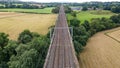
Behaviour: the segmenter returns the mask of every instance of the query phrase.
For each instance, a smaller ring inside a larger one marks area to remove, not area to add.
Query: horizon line
[[[120,1],[91,1],[79,2],[56,2],[58,1],[54,2],[56,1],[52,2],[53,1],[49,2],[45,2],[33,1],[20,1],[23,2],[30,2],[43,3],[80,3],[93,2],[120,2]]]

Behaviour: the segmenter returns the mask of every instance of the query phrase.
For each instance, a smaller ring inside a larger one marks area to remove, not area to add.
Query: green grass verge
[[[77,12],[77,17],[81,22],[82,23],[86,20],[91,21],[92,18],[102,18],[103,17],[108,18],[113,15],[115,14],[109,11],[103,10],[98,10],[100,11],[96,10],[91,10],[93,11],[83,11]],[[75,17],[71,16],[71,14],[67,14],[68,21],[69,20],[73,18]]]
[[[50,8],[38,9],[24,9],[16,8],[4,9],[0,9],[1,12],[17,12],[30,13],[41,13],[45,14],[43,13],[48,14],[53,13],[51,12],[54,7],[48,7]]]

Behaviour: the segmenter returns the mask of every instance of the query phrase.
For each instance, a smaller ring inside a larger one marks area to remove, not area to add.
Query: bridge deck
[[[58,19],[55,26],[54,32],[50,46],[48,52],[44,65],[44,68],[79,68],[79,65],[77,59],[75,55],[74,46],[73,48],[72,38],[71,38],[67,22],[66,17],[64,12],[64,8],[65,7],[61,6],[59,12]],[[61,29],[56,29],[58,28],[63,28]]]

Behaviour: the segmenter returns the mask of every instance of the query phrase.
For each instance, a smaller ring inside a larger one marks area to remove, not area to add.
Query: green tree
[[[6,47],[5,45],[3,52],[4,50],[4,53],[8,54],[10,57],[7,58],[10,58],[12,55],[16,55],[17,54],[15,50],[16,49],[18,45],[16,41],[14,41],[10,40],[7,45]],[[8,59],[8,60],[9,60],[10,59]]]
[[[85,5],[82,9],[82,11],[87,11],[88,9]]]
[[[105,29],[105,27],[102,23],[101,25],[101,20],[98,18],[94,18],[96,19],[92,19],[91,24],[91,28],[96,29],[96,32],[101,31]]]
[[[84,26],[80,25],[79,27],[74,27],[73,30],[73,35],[78,36],[82,35],[86,35],[86,30]]]
[[[116,13],[120,13],[120,7],[118,6],[113,6],[111,9],[112,12]]]
[[[11,59],[9,58],[13,55],[17,55],[16,54],[15,48],[17,47],[17,45],[15,41],[9,41],[8,44],[4,47],[5,48],[1,50],[1,47],[0,49],[0,68],[8,68],[8,64],[6,63]]]
[[[74,40],[74,47],[77,54],[78,56],[79,54],[79,53],[83,51],[84,48],[83,47],[78,41]]]
[[[8,38],[8,34],[2,33],[0,33],[0,47],[2,48],[8,44],[9,39]]]
[[[38,68],[38,67],[42,68],[45,61],[46,55],[47,55],[47,51],[49,46],[49,38],[48,40],[47,36],[38,36],[36,32],[35,35],[33,35],[34,37],[35,38],[31,40],[31,42],[26,43],[28,44],[19,44],[19,45],[15,50],[17,53],[17,55],[13,55],[10,59],[9,63],[8,61],[9,68]],[[31,33],[33,34],[35,33]]]
[[[42,36],[38,38],[36,38],[30,43],[31,47],[29,48],[35,48],[39,53],[39,57],[37,67],[43,67],[44,62],[46,57],[49,46],[50,43],[48,42],[50,41],[47,37],[43,36]]]
[[[72,11],[72,9],[68,6],[64,6],[65,12],[66,13],[71,13]]]
[[[78,16],[76,15],[78,14],[74,11],[70,13],[72,14],[71,15],[74,17]]]
[[[27,50],[23,52],[20,56],[12,56],[10,60],[10,62],[8,62],[9,66],[9,68],[36,68],[36,66],[38,58],[38,54],[37,50],[33,49],[29,49],[31,50]]]
[[[96,29],[91,28],[88,32],[90,35],[91,36],[95,34],[96,33]]]
[[[79,27],[80,21],[78,19],[74,18],[75,19],[70,20],[70,26],[75,27]]]
[[[36,32],[32,32],[33,39],[34,38],[41,37],[39,36],[41,35]]]
[[[86,19],[82,25],[86,28],[86,30],[87,32],[90,28],[90,24]]]
[[[120,25],[120,14],[116,15],[114,15],[109,18],[115,23],[119,23]]]
[[[101,22],[100,23],[105,26],[105,29],[110,29],[116,26],[115,22],[114,24],[112,20],[108,19],[103,17],[102,19],[101,17]]]
[[[19,36],[18,41],[21,43],[25,44],[29,42],[33,39],[32,33],[28,30],[24,30]]]
[[[52,9],[52,13],[59,13],[59,7],[54,7],[56,8]]]

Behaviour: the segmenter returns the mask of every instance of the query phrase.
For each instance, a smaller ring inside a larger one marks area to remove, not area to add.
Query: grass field
[[[8,34],[9,34],[10,39],[12,39],[16,40],[20,32],[21,32],[26,29],[28,29],[32,31],[33,32],[37,32],[41,34],[46,34],[48,31],[48,26],[49,28],[52,24],[53,26],[56,20],[57,15],[55,14],[31,14],[19,13],[15,13],[11,12],[13,13],[9,12],[0,12],[0,32],[4,32]]]
[[[119,42],[114,39],[120,40],[120,30],[117,29],[120,29],[120,27],[118,28],[116,28],[114,29],[101,32],[100,32],[96,34],[91,38],[89,40],[86,47],[85,46],[85,50],[81,53],[79,59],[80,57],[80,62],[81,68],[120,68],[120,42]],[[112,38],[104,34],[107,32],[110,36],[111,36],[115,38],[115,39]]]
[[[86,20],[90,21],[92,18],[100,18],[104,17],[108,18],[113,15],[115,14],[109,11],[103,10],[98,10],[100,11],[96,10],[92,10],[94,11],[81,11],[77,13],[77,17],[82,23]],[[67,14],[68,21],[69,20],[73,18],[71,15],[71,14]]]
[[[6,12],[20,12],[33,13],[38,13],[49,14],[53,12],[51,12],[54,7],[48,7],[50,8],[38,9],[22,9],[18,8],[6,9],[0,9],[1,12],[5,11]]]

